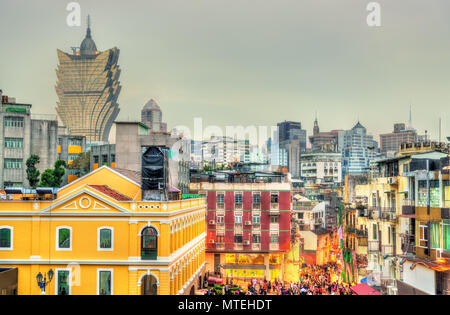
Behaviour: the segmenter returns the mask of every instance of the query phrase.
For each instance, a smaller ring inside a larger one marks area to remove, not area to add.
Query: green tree
[[[36,168],[36,164],[39,164],[40,160],[39,156],[33,154],[30,157],[26,162],[27,170],[26,168],[27,179],[29,182],[30,187],[35,188],[36,188],[39,182],[40,171]]]
[[[74,159],[72,163],[69,167],[71,169],[79,170],[79,176],[83,176],[88,173],[90,172],[90,151],[86,152],[84,152],[79,155],[76,159]]]
[[[62,183],[62,179],[65,173],[65,169],[67,166],[65,161],[63,160],[57,160],[54,165],[54,169],[48,169],[43,172],[41,176],[41,180],[39,186],[42,187],[51,187],[56,188],[60,187]]]
[[[44,171],[41,176],[41,180],[39,186],[42,187],[54,187],[54,178],[53,171],[52,169],[48,169]]]

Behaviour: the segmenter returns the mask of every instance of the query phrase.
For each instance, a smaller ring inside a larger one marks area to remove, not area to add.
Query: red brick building
[[[269,173],[250,173],[216,172],[212,174],[191,174],[190,192],[204,194],[207,199],[207,247],[206,252],[207,270],[213,273],[220,274],[224,277],[230,277],[243,280],[250,278],[282,279],[285,254],[290,247],[291,184],[284,175]]]

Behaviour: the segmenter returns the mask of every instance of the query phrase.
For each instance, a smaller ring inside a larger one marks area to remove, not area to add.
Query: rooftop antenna
[[[442,121],[440,116],[439,121],[439,143],[441,143],[441,133],[442,127],[441,129],[442,125]]]
[[[409,118],[409,129],[412,129],[412,105],[410,105]]]

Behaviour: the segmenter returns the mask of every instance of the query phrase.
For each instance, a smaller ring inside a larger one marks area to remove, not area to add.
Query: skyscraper
[[[59,99],[56,110],[63,124],[68,127],[72,135],[86,136],[87,141],[107,141],[111,127],[119,112],[119,107],[117,100],[121,88],[119,80],[120,72],[118,64],[119,49],[115,47],[102,52],[98,51],[95,43],[91,35],[90,22],[88,17],[88,24],[86,36],[79,47],[72,47],[73,54],[66,53],[58,49],[57,51],[59,62],[56,72],[57,78],[56,91]]]
[[[374,140],[372,135],[368,135],[365,127],[358,122],[351,130],[339,132],[339,148],[342,153],[342,164],[343,178],[346,174],[353,175],[357,175],[364,174],[369,172],[370,160],[375,158],[378,151],[378,143]]]
[[[159,105],[152,99],[146,103],[141,111],[141,122],[148,126],[151,132],[167,132],[167,124],[162,122],[162,112]]]
[[[394,125],[394,130],[392,133],[382,134],[380,136],[380,145],[381,153],[387,155],[385,154],[391,153],[392,155],[400,151],[400,147],[402,143],[412,143],[416,142],[417,138],[417,134],[415,130],[407,128],[404,123],[398,123]]]

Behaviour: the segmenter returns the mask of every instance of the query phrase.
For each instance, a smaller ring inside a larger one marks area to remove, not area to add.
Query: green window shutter
[[[106,249],[111,248],[111,230],[107,229],[101,229],[100,232],[100,248]]]
[[[111,295],[111,272],[109,271],[100,271],[99,280],[100,281],[99,286],[99,295]]]
[[[450,220],[444,220],[443,223],[443,248],[445,252],[450,252]]]
[[[70,293],[69,286],[69,271],[65,270],[62,271],[60,270],[57,275],[57,295],[67,295]]]
[[[70,248],[70,230],[68,229],[60,229],[59,232],[59,248]]]
[[[7,248],[11,247],[11,233],[10,229],[7,229],[5,228],[0,230],[0,247],[3,248]]]

